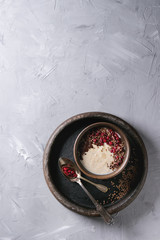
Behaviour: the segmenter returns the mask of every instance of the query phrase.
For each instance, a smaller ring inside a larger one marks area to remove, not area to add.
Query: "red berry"
[[[69,169],[67,167],[63,167],[63,171],[65,171]]]

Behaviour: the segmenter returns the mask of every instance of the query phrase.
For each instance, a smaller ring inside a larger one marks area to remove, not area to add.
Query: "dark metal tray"
[[[93,204],[78,184],[70,182],[61,173],[58,167],[58,160],[60,156],[64,156],[73,160],[73,148],[74,142],[79,132],[87,126],[95,122],[104,121],[116,124],[118,126],[127,134],[131,147],[131,155],[127,166],[120,175],[108,180],[100,180],[90,179],[97,183],[101,183],[109,187],[109,191],[106,193],[102,193],[89,183],[83,182],[86,187],[98,202],[106,207],[110,213],[115,213],[121,210],[130,204],[136,197],[142,188],[146,178],[148,167],[147,153],[143,141],[135,129],[126,122],[115,116],[107,113],[97,112],[88,112],[90,113],[85,113],[74,116],[62,123],[54,132],[51,136],[45,149],[43,160],[44,173],[46,181],[51,191],[58,201],[68,208],[80,214],[91,216],[99,216]]]

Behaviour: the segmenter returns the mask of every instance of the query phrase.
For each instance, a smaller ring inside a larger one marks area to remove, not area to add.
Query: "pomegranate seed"
[[[67,167],[63,167],[63,171],[65,171],[69,169]]]
[[[114,144],[110,141],[109,144],[110,145]]]

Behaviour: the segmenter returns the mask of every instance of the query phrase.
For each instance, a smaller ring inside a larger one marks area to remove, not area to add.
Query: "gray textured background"
[[[142,1],[128,0],[22,0],[0,0],[0,109],[1,113],[0,124],[0,240],[32,239],[49,240],[86,240],[90,239],[99,240],[109,239],[116,240],[151,240],[159,240],[160,230],[160,130],[160,1],[150,0]],[[117,216],[115,226],[106,226],[101,219],[94,219],[81,216],[63,207],[51,194],[44,180],[42,168],[42,158],[45,145],[53,130],[63,121],[73,115],[87,111],[102,111],[114,114],[124,119],[134,126],[140,133],[146,145],[149,158],[149,170],[147,180],[143,189],[135,201]]]

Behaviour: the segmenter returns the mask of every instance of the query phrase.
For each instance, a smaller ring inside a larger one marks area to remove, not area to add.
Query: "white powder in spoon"
[[[93,144],[93,148],[91,148],[86,152],[82,155],[82,160],[81,162],[86,169],[92,173],[101,175],[106,174],[113,172],[112,168],[111,170],[110,167],[111,164],[114,160],[113,155],[114,154],[110,152],[111,147],[107,144],[105,142],[103,146],[98,146]]]

